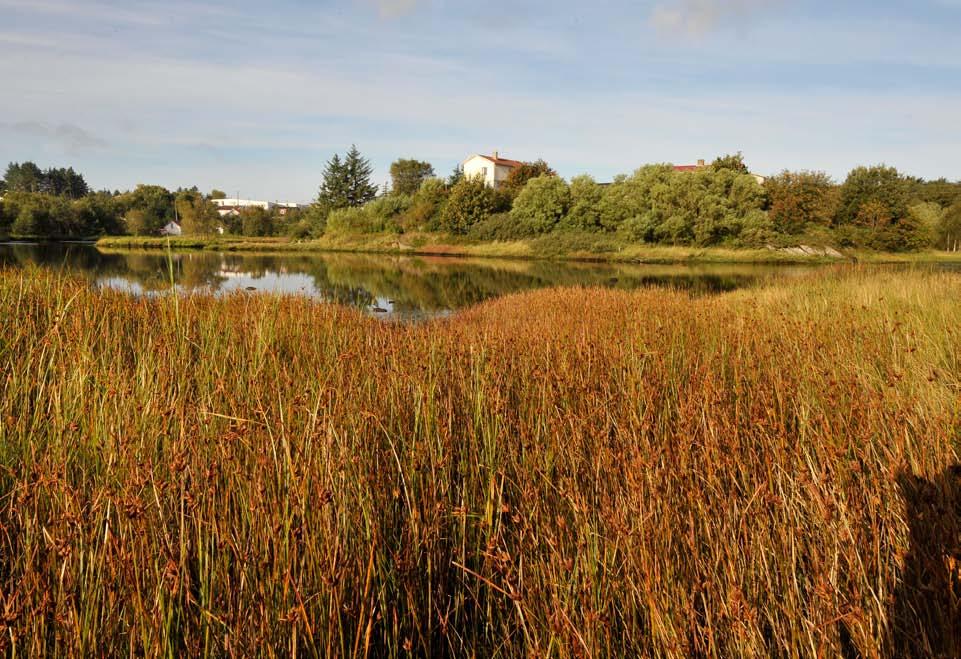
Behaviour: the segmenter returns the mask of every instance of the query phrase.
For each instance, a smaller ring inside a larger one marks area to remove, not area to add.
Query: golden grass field
[[[43,270],[0,270],[0,646],[15,656],[413,656],[660,657],[953,655],[961,650],[959,480],[952,470],[961,448],[961,274],[844,268],[712,297],[662,290],[556,289],[502,297],[445,319],[414,325],[381,322],[346,308],[269,295],[129,297]]]

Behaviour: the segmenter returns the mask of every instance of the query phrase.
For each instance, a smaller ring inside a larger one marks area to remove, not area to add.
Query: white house
[[[471,156],[462,162],[463,173],[466,178],[480,178],[489,186],[496,189],[507,180],[510,172],[524,164],[523,162],[503,158],[495,151],[492,156],[476,154]]]
[[[182,236],[182,229],[180,225],[173,221],[169,221],[160,231],[161,236]]]

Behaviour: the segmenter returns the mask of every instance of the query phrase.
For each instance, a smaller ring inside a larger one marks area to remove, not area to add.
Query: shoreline
[[[840,257],[825,253],[801,254],[782,248],[735,248],[711,247],[707,248],[608,243],[601,236],[594,245],[578,245],[566,250],[562,240],[553,245],[542,239],[479,243],[460,243],[446,236],[433,234],[413,234],[402,241],[395,236],[335,236],[306,241],[294,241],[282,238],[183,238],[105,237],[96,241],[95,245],[99,250],[164,249],[227,252],[308,254],[315,253],[347,253],[404,256],[458,257],[612,263],[661,264],[737,263],[744,264],[918,263],[961,263],[961,252],[926,251],[897,253],[856,250],[839,250]]]

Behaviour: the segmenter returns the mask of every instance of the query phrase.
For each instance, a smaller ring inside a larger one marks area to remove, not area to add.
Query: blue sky
[[[221,189],[249,197],[306,201],[315,196],[325,160],[355,143],[371,160],[381,182],[395,157],[430,160],[442,176],[468,154],[494,151],[518,159],[546,158],[565,177],[587,172],[602,181],[650,162],[686,163],[740,150],[754,171],[771,174],[782,169],[823,169],[839,179],[854,165],[886,162],[919,177],[961,179],[961,0],[876,1],[694,0],[469,2],[448,0],[276,0],[272,2],[201,0],[0,0],[0,162],[33,160],[42,166],[73,165],[97,188],[131,188],[139,182]]]

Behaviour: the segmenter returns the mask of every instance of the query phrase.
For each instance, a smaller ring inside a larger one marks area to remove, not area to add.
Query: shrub
[[[273,219],[265,209],[258,207],[244,208],[240,215],[242,235],[249,237],[264,237],[271,236],[273,232]]]
[[[315,202],[302,211],[300,222],[306,224],[309,228],[309,236],[316,238],[322,236],[326,230],[328,217],[330,213],[330,208],[325,204],[321,202]]]
[[[604,194],[604,188],[596,183],[590,175],[582,175],[573,178],[570,183],[570,209],[566,215],[559,223],[559,228],[596,231],[601,229],[600,218],[598,206]]]
[[[569,186],[563,179],[555,176],[542,176],[530,180],[516,198],[510,215],[519,223],[527,223],[535,233],[546,233],[552,230],[561,218],[565,215],[571,204],[571,198]]]
[[[441,228],[441,213],[448,196],[448,187],[444,180],[437,178],[430,178],[424,181],[412,197],[411,203],[406,211],[396,219],[398,223],[404,230],[437,230]]]
[[[333,233],[378,233],[385,230],[385,220],[371,213],[367,206],[363,207],[349,207],[337,209],[330,212],[326,222],[326,232]]]
[[[381,220],[385,223],[408,210],[412,203],[412,199],[410,195],[404,194],[390,194],[378,198],[366,205],[366,210],[373,216]]]
[[[498,200],[493,190],[486,185],[482,180],[464,177],[451,188],[449,197],[441,215],[441,224],[442,228],[455,234],[466,234],[472,226],[481,221],[497,210],[498,206]]]
[[[468,233],[469,238],[479,241],[508,241],[525,239],[538,234],[529,223],[516,220],[512,213],[502,212],[491,215],[472,226]]]
[[[612,231],[617,230],[628,219],[642,217],[649,213],[653,214],[648,220],[655,225],[666,219],[666,204],[661,202],[668,193],[676,174],[670,165],[647,165],[639,169],[631,177],[617,177],[612,185],[605,188],[597,207],[599,224],[605,229]]]
[[[311,236],[312,232],[312,228],[310,222],[304,219],[301,219],[293,223],[288,227],[287,235],[293,239],[298,240],[302,240]]]

